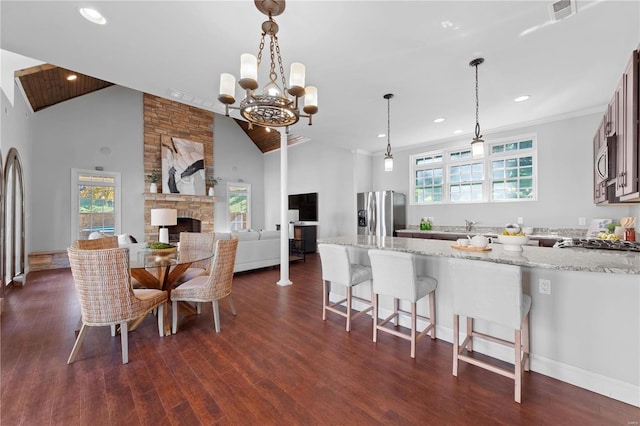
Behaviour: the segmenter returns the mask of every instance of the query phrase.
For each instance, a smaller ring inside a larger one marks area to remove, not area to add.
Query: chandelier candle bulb
[[[292,95],[296,97],[302,97],[305,93],[304,86],[305,88],[305,66],[301,63],[292,63],[290,67],[289,92]]]
[[[233,104],[235,101],[235,85],[236,81],[234,75],[227,73],[222,73],[220,77],[220,89],[218,99],[221,103],[226,104]]]
[[[241,78],[238,83],[243,89],[248,90],[254,90],[258,88],[257,77],[258,70],[257,59],[254,55],[245,53],[241,55]]]
[[[318,112],[318,92],[316,86],[308,86],[305,90],[305,105],[303,109],[305,113],[310,114],[314,114]]]

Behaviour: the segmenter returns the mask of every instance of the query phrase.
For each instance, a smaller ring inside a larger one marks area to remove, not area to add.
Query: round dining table
[[[130,262],[131,276],[139,282],[141,287],[159,289],[167,291],[169,301],[170,299],[171,291],[177,281],[194,262],[210,259],[215,254],[210,250],[186,249],[176,251],[171,253],[159,252],[146,248],[142,248],[137,250],[130,249]],[[168,319],[168,304],[163,310],[165,335],[171,335],[170,323]],[[129,329],[135,329],[139,323],[137,320]]]

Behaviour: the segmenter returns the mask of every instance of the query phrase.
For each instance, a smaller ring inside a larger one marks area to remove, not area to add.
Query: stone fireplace
[[[183,138],[204,144],[205,166],[208,174],[214,164],[213,149],[213,124],[214,116],[212,112],[145,93],[144,98],[144,167],[146,176],[153,169],[160,169],[162,165],[161,150],[161,142],[163,138],[172,137]],[[150,209],[155,208],[167,208],[176,209],[178,218],[188,218],[199,223],[199,232],[213,232],[215,197],[200,195],[173,194],[159,184],[158,193],[149,193],[147,181],[144,198],[145,242],[158,241],[158,228],[150,226]],[[170,231],[170,241],[172,233],[176,234],[174,238],[178,237],[180,230]]]

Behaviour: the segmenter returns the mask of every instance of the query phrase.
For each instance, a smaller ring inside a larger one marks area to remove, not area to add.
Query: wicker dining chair
[[[68,252],[71,269],[82,314],[82,326],[78,335],[67,363],[71,364],[75,358],[89,326],[103,326],[120,325],[123,364],[128,363],[128,341],[127,322],[141,317],[158,307],[158,327],[160,336],[164,335],[163,316],[163,306],[167,300],[167,292],[154,289],[133,289],[130,280],[129,255],[127,248],[117,248],[97,250],[86,250],[70,247]]]
[[[107,236],[109,237],[97,238],[98,239],[77,240],[74,245],[76,248],[86,250],[93,250],[104,249],[117,248],[119,247],[118,240],[118,236]]]
[[[187,282],[172,290],[171,294],[172,308],[172,332],[176,333],[177,329],[178,309],[178,302],[183,301],[187,301],[196,302],[198,305],[203,302],[212,302],[215,328],[216,332],[220,332],[220,324],[218,300],[227,297],[229,301],[231,309],[233,315],[237,315],[231,294],[235,260],[238,242],[238,238],[234,238],[227,240],[216,240],[214,257],[211,260],[210,271],[208,275],[199,276]],[[200,313],[199,306],[197,312]]]
[[[196,251],[205,250],[213,254],[215,233],[211,232],[207,233],[193,232],[181,232],[179,237],[180,243],[180,251],[198,250]],[[206,275],[209,273],[210,259],[206,259],[206,260],[195,262],[189,267],[177,281],[179,283],[183,283],[188,281],[201,275]]]

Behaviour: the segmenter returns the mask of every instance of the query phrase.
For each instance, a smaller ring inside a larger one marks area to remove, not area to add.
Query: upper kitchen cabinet
[[[634,51],[631,60],[626,68],[621,81],[620,94],[618,101],[617,145],[616,196],[620,197],[620,201],[640,201],[638,166],[640,162],[639,135],[639,90],[640,86],[639,75],[639,58],[638,51]]]
[[[631,58],[609,103],[593,140],[594,164],[594,202],[598,204],[607,204],[640,202],[640,185],[639,181],[640,157],[640,110],[639,106],[640,92],[639,55],[638,51],[634,51]]]

